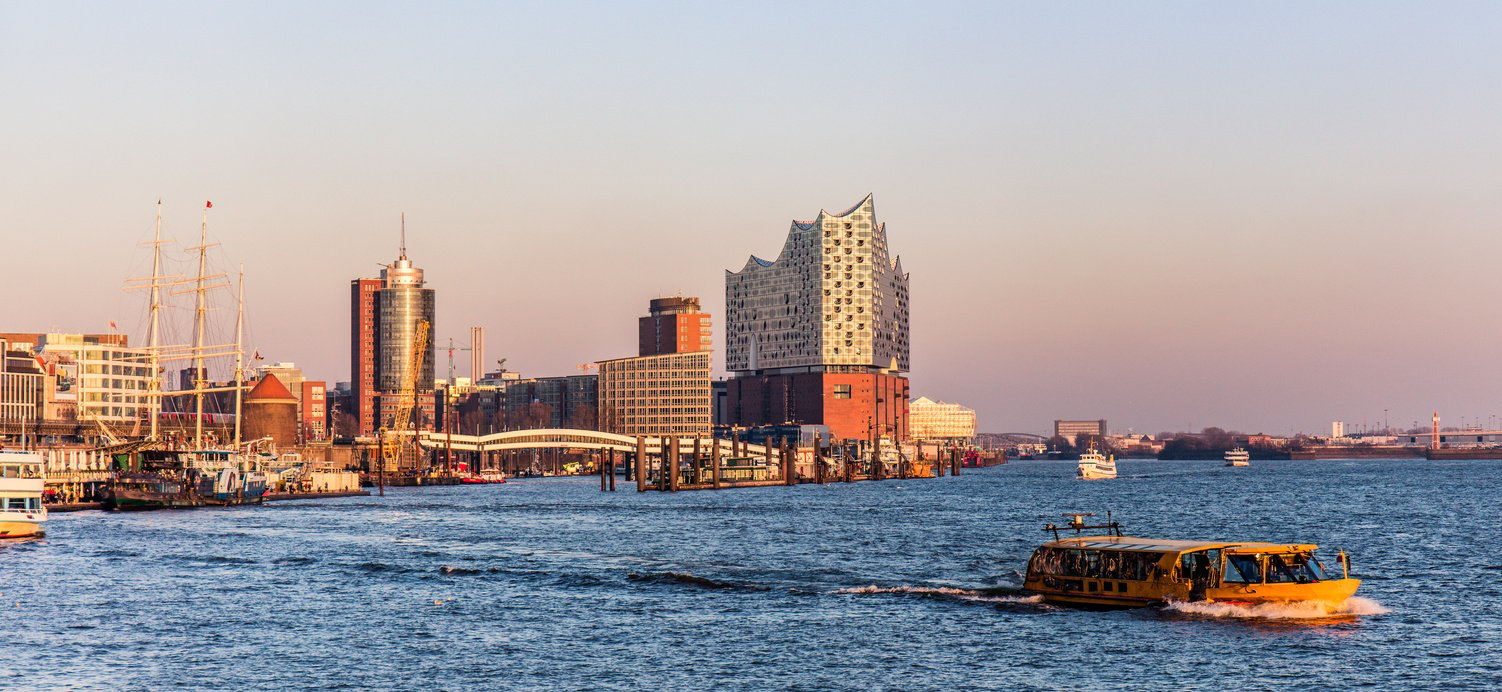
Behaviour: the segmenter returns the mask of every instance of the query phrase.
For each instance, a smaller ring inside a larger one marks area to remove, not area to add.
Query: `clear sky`
[[[145,301],[120,290],[124,278],[144,275],[156,200],[163,199],[166,235],[192,246],[205,199],[221,268],[245,264],[249,339],[268,360],[293,361],[326,380],[348,380],[348,282],[395,258],[400,213],[406,211],[409,253],[438,292],[437,336],[465,341],[471,324],[487,327],[488,356],[528,375],[571,374],[579,363],[634,354],[635,320],[657,294],[701,295],[723,341],[723,270],[779,251],[790,221],[849,207],[869,192],[912,279],[913,393],[974,406],[985,431],[1046,431],[1054,418],[1108,418],[1114,431],[1158,432],[1216,425],[1251,432],[1327,431],[1330,419],[1407,426],[1438,408],[1448,424],[1500,415],[1502,258],[1502,3],[338,3],[8,3],[0,4],[0,217],[4,237],[0,331],[106,331],[110,320],[141,338]]]

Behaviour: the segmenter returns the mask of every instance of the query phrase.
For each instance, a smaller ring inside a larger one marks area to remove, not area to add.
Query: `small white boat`
[[[43,535],[42,526],[47,516],[47,511],[42,503],[45,482],[43,473],[45,458],[39,454],[8,452],[0,452],[0,539],[39,536]]]
[[[1239,447],[1225,452],[1224,457],[1226,466],[1233,467],[1244,467],[1249,466],[1249,452]]]
[[[1092,444],[1089,450],[1081,455],[1078,465],[1078,478],[1087,480],[1100,479],[1112,479],[1117,477],[1117,473],[1114,455],[1108,456],[1100,454],[1096,447]]]

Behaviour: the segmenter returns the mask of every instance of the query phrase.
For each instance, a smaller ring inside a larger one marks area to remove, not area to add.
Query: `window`
[[[851,399],[851,385],[847,384],[837,384],[833,386],[833,398],[838,399]]]

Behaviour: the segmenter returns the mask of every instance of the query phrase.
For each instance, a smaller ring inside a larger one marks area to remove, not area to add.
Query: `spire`
[[[405,228],[405,215],[403,211],[401,214],[401,231],[399,253],[400,259],[406,259]]]

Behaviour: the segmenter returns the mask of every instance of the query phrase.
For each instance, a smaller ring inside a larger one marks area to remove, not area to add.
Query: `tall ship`
[[[1343,551],[1335,555],[1335,569],[1327,568],[1316,555],[1317,545],[1255,542],[1179,540],[1124,536],[1117,521],[1088,527],[1083,520],[1092,514],[1065,514],[1073,519],[1064,527],[1046,526],[1055,538],[1035,550],[1028,563],[1024,588],[1051,603],[1098,607],[1142,607],[1178,602],[1213,602],[1240,605],[1311,602],[1334,608],[1354,594],[1361,581],[1349,577],[1349,560]],[[1104,530],[1103,535],[1081,535],[1087,530]],[[1073,537],[1061,537],[1060,531],[1074,531]]]
[[[1117,477],[1117,470],[1114,455],[1102,455],[1093,443],[1087,452],[1081,454],[1078,464],[1077,478],[1088,480],[1103,479],[1113,479]]]
[[[44,523],[48,512],[42,504],[45,457],[34,453],[14,452],[0,452],[0,539],[42,536]]]
[[[244,389],[244,292],[243,269],[239,276],[234,343],[208,344],[208,292],[229,287],[226,273],[211,273],[208,262],[207,216],[212,204],[205,203],[197,253],[196,275],[188,276],[166,274],[163,265],[161,204],[158,200],[152,252],[151,275],[131,280],[129,288],[149,290],[149,317],[146,342],[149,371],[155,374],[147,383],[149,429],[143,441],[116,444],[110,450],[116,459],[115,478],[103,493],[107,508],[127,510],[180,508],[259,501],[266,490],[268,478],[259,468],[259,457],[241,442],[241,412]],[[172,345],[162,343],[163,292],[194,295],[191,343]],[[233,392],[233,436],[226,447],[205,430],[205,421],[213,414],[205,410],[207,395]],[[164,411],[163,399],[171,397],[178,403],[172,407],[178,421],[191,420],[192,428],[167,437],[160,426]],[[161,373],[166,371],[164,363],[187,362],[182,390],[163,391]],[[233,381],[216,385],[209,379],[208,363],[234,358]]]
[[[1229,467],[1244,467],[1249,466],[1250,455],[1248,451],[1239,447],[1228,451],[1224,453],[1225,465]]]

